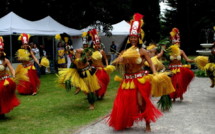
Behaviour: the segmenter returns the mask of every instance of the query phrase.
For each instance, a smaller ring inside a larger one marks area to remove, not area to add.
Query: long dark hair
[[[4,61],[6,57],[7,56],[3,53],[1,57],[0,55],[0,60],[3,60]]]

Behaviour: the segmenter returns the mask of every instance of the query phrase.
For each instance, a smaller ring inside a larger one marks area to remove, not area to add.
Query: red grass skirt
[[[28,72],[27,74],[29,78],[29,81],[20,80],[18,86],[17,84],[17,89],[20,94],[31,94],[35,92],[37,92],[38,88],[39,90],[40,84],[40,80],[37,73],[37,70],[33,69],[33,64],[29,70],[28,68]]]
[[[170,97],[173,98],[177,98],[182,96],[187,90],[190,83],[194,77],[194,75],[193,71],[192,71],[188,68],[183,67],[179,68],[180,70],[181,71],[175,74],[171,77],[172,83],[176,91],[170,94]]]
[[[19,99],[17,98],[15,94],[16,88],[16,83],[12,80],[9,78],[8,78],[4,80],[1,80],[0,83],[0,114],[5,114],[9,112],[15,107],[19,105],[20,103]],[[8,85],[4,86],[4,84],[5,80],[6,80],[10,83]]]
[[[100,89],[96,91],[96,95],[100,97],[103,97],[105,94],[107,90],[108,85],[110,81],[110,78],[108,74],[104,69],[103,67],[102,69],[98,69],[96,73],[96,75],[97,77],[101,88]]]
[[[122,89],[122,82],[118,90],[118,92],[114,102],[113,108],[109,118],[108,121],[109,126],[113,127],[116,130],[123,130],[123,129],[131,127],[135,121],[140,121],[144,119],[147,122],[155,122],[158,117],[162,115],[162,114],[153,104],[150,99],[151,85],[149,81],[148,81],[143,84],[139,83],[137,79],[133,79],[135,86],[136,86],[135,89]],[[140,112],[140,109],[138,105],[137,94],[138,90],[139,91],[143,99],[143,105],[141,109],[143,109],[143,112]]]

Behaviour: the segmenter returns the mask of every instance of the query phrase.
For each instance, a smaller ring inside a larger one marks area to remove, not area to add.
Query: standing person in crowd
[[[68,35],[68,37],[64,37],[65,47],[65,52],[66,56],[67,60],[66,58],[67,62],[67,68],[69,68],[71,64],[71,60],[69,56],[70,54],[70,50],[73,50],[73,46],[70,44],[68,43],[72,42],[68,40],[70,40],[69,37]]]
[[[92,66],[96,68],[96,75],[99,81],[99,83],[101,87],[100,89],[96,91],[97,98],[100,100],[102,100],[107,90],[108,85],[110,81],[110,78],[108,73],[110,73],[115,70],[115,67],[111,65],[108,65],[108,62],[106,54],[104,50],[102,49],[101,48],[101,44],[100,37],[99,37],[97,32],[96,29],[93,29],[89,31],[89,35],[90,35],[93,41],[93,52],[91,57],[92,65]],[[104,59],[106,66],[106,68],[103,63],[103,59]]]
[[[40,45],[41,50],[39,51],[41,51],[40,56],[41,57],[42,57],[40,61],[41,66],[40,69],[41,74],[43,75],[47,74],[45,73],[50,71],[48,71],[50,68],[50,63],[48,59],[47,54],[45,49],[45,45]]]
[[[110,63],[114,61],[113,60],[116,58],[117,48],[117,47],[114,41],[113,40],[111,46],[110,44],[110,48],[111,58]]]
[[[17,98],[15,92],[16,88],[16,84],[13,80],[12,78],[15,78],[15,71],[10,62],[6,57],[6,55],[4,52],[4,47],[3,38],[4,37],[0,36],[0,120],[3,119],[5,119],[5,114],[10,112],[13,108],[19,105],[20,103],[19,99]],[[11,77],[10,75],[7,71],[7,67],[8,67],[11,74]]]
[[[177,28],[172,28],[172,30],[170,33],[170,38],[172,42],[172,45],[166,50],[169,51],[170,58],[169,59],[170,61],[169,68],[173,73],[173,75],[171,77],[172,83],[176,91],[170,94],[170,96],[173,100],[174,103],[176,99],[176,98],[180,98],[181,102],[183,99],[183,95],[187,90],[188,87],[190,83],[194,77],[194,73],[186,66],[182,64],[182,58],[183,58],[190,63],[195,61],[190,59],[189,59],[184,51],[180,49],[180,40],[179,29]]]
[[[24,94],[28,95],[29,94],[36,95],[39,89],[40,85],[40,80],[37,74],[37,71],[34,65],[31,60],[33,59],[38,65],[40,65],[38,60],[35,56],[31,48],[28,43],[30,38],[30,35],[25,33],[23,33],[19,36],[20,37],[17,39],[22,41],[22,45],[20,50],[19,48],[17,52],[16,51],[16,55],[17,59],[23,64],[18,65],[16,71],[20,71],[19,70],[24,68],[27,69],[27,76],[29,79],[29,81],[24,80],[20,80],[17,86],[17,89],[20,94]]]
[[[143,24],[143,20],[142,19],[143,15],[136,13],[131,21],[131,25],[129,38],[129,42],[131,45],[131,47],[122,52],[113,62],[113,65],[119,66],[117,67],[123,70],[120,71],[124,73],[124,78],[122,81],[118,90],[116,98],[115,97],[113,108],[108,121],[109,125],[116,130],[122,130],[131,127],[135,121],[142,120],[144,119],[146,122],[146,126],[145,131],[151,131],[150,123],[151,121],[155,122],[158,117],[162,115],[162,114],[153,104],[150,99],[151,87],[150,81],[146,79],[148,72],[143,70],[145,60],[147,61],[151,69],[153,74],[157,73],[153,64],[147,51],[144,49],[142,47],[143,32],[141,28]]]
[[[65,49],[63,44],[61,41],[58,43],[57,54],[57,62],[58,68],[66,68],[67,67],[67,63],[66,58]]]
[[[32,50],[34,54],[38,61],[42,60],[40,58],[40,51],[38,47],[37,48],[37,44],[33,43],[33,45]],[[33,60],[34,64],[34,65],[36,68],[38,76],[40,77],[41,72],[40,71],[40,66],[34,61]]]

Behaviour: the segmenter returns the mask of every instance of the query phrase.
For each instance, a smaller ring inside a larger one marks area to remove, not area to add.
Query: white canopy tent
[[[126,38],[129,34],[130,26],[130,24],[124,20],[123,20],[120,22],[112,25],[113,29],[111,30],[112,36],[110,37],[105,36],[105,34],[103,33],[99,33],[99,34],[101,38],[102,43],[104,43],[105,47],[105,52],[108,53],[110,52],[110,46],[113,40],[114,41],[115,41],[116,46],[117,44],[117,48],[118,52],[119,50],[123,44],[122,44]],[[93,28],[93,26],[88,26],[88,27],[81,30],[81,31],[85,32]]]
[[[123,44],[124,40],[126,39],[129,34],[130,26],[130,24],[124,20],[123,20],[120,22],[112,25],[113,28],[111,32],[112,32],[112,36],[110,37],[105,36],[101,36],[101,41],[105,44],[106,50],[105,48],[106,53],[110,53],[110,46],[113,40],[117,46],[117,51],[119,51],[119,50]]]
[[[73,29],[65,26],[61,24],[55,20],[50,16],[48,16],[44,18],[39,20],[35,21],[34,22],[39,25],[44,25],[42,26],[49,29],[53,29],[55,30],[55,34],[54,35],[61,33],[66,33],[71,36],[77,36],[75,37],[80,36],[77,38],[72,38],[73,46],[76,50],[76,48],[80,48],[82,45],[82,41],[81,37],[82,31],[80,30]]]
[[[40,20],[34,21],[30,21],[19,16],[13,12],[11,12],[6,15],[0,18],[0,34],[1,36],[8,35],[10,36],[10,57],[12,57],[12,35],[18,35],[22,33],[27,33],[32,35],[43,36],[54,36],[57,34],[66,33],[71,36],[82,36],[80,35],[83,33],[79,30],[73,29],[65,26],[56,21],[52,18],[49,16],[46,17]],[[73,40],[75,47],[79,48],[82,43],[81,40],[81,37],[80,38],[80,39],[75,38],[77,39],[74,42]],[[53,44],[54,44],[54,37],[53,39]],[[53,49],[54,49],[54,45],[53,45]]]
[[[42,35],[53,36],[57,34],[64,33],[64,32],[70,35],[70,36],[74,36],[81,35],[82,31],[67,27],[61,24],[52,18],[53,17],[48,16],[40,20],[34,21],[30,21],[23,18],[19,16],[13,12],[11,12],[1,18],[0,19],[0,26],[1,24],[0,31],[0,35],[7,35],[16,34],[27,33],[33,35]]]

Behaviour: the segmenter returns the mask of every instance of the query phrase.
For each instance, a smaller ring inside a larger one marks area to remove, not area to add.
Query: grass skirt
[[[108,85],[110,81],[110,78],[108,74],[104,69],[105,68],[100,68],[96,71],[96,75],[97,77],[101,88],[100,89],[96,91],[96,95],[100,97],[103,97],[105,94],[107,90]]]
[[[170,94],[171,99],[172,98],[176,98],[180,97],[186,92],[188,87],[190,83],[194,77],[194,73],[188,68],[184,67],[179,67],[181,68],[176,68],[180,70],[180,71],[175,74],[171,77],[172,83],[176,91]]]
[[[5,114],[9,112],[15,107],[19,105],[20,103],[19,99],[17,98],[15,94],[16,84],[12,79],[8,78],[7,79],[1,80],[0,81],[0,114]],[[8,84],[5,84],[6,83]]]
[[[135,86],[129,86],[133,88],[126,89],[124,88],[122,82],[118,90],[118,92],[116,97],[114,103],[112,111],[108,120],[108,124],[116,130],[123,130],[123,129],[131,127],[135,121],[140,121],[144,119],[145,121],[150,122],[155,122],[158,117],[162,115],[162,114],[153,104],[150,99],[151,93],[151,85],[149,81],[143,82],[145,83],[140,83],[137,78],[133,79],[123,80],[127,83],[133,81],[133,82]],[[137,92],[141,92],[140,93],[143,99],[143,104],[141,108],[139,107],[138,102],[137,96]],[[144,110],[141,113],[140,109]]]
[[[19,82],[17,86],[17,89],[20,94],[31,94],[35,92],[37,92],[38,88],[39,90],[40,84],[40,80],[37,74],[37,71],[33,65],[29,65],[31,66],[25,67],[25,69],[28,69],[27,75],[29,79],[29,81],[21,80]]]

